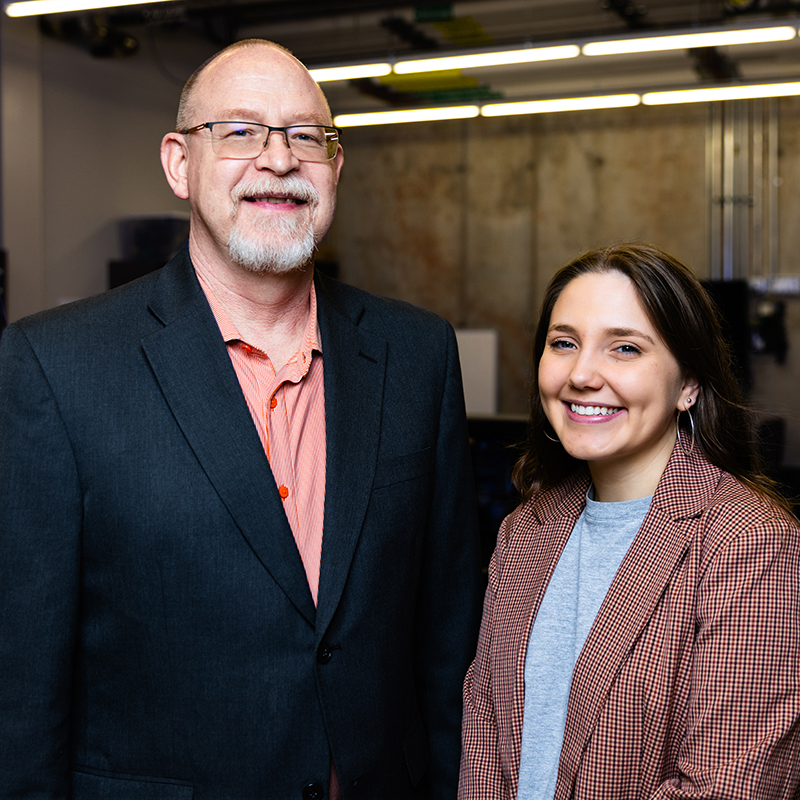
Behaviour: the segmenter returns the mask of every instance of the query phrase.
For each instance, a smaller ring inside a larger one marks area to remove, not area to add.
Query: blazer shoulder
[[[590,481],[588,470],[581,468],[557,485],[538,494],[518,506],[503,520],[498,537],[498,542],[505,546],[519,535],[529,535],[548,525],[569,525],[571,530],[584,508],[586,494]]]
[[[389,339],[395,339],[399,329],[412,331],[417,330],[429,334],[438,330],[442,334],[451,331],[452,327],[448,321],[433,312],[405,301],[377,295],[341,282],[328,276],[317,274],[316,279],[318,298],[358,326]]]
[[[733,518],[744,524],[776,523],[796,528],[799,523],[777,504],[745,484],[729,473],[719,470],[719,480],[701,513],[701,518],[708,522],[715,520],[719,517]]]
[[[147,315],[147,303],[158,276],[159,270],[122,286],[97,295],[45,310],[18,320],[13,325],[22,331],[31,341],[63,340],[69,337],[80,337],[84,334],[97,339],[98,343],[102,343],[101,337],[105,337],[130,326],[139,311],[142,316]]]
[[[702,547],[705,558],[711,558],[739,536],[748,535],[762,538],[766,546],[785,540],[791,540],[800,544],[800,526],[797,520],[775,503],[744,484],[729,473],[721,472],[717,487],[700,515],[698,528],[703,540]]]
[[[83,347],[92,343],[98,346],[133,336],[138,338],[162,327],[164,321],[158,311],[165,307],[168,312],[162,316],[168,319],[198,307],[197,302],[203,297],[187,252],[184,248],[165,266],[124,285],[81,300],[39,312],[13,323],[34,343],[57,343],[69,347],[69,340],[81,341]]]

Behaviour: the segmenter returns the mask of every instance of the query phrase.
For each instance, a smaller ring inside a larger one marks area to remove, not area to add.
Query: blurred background
[[[800,124],[800,2],[761,0],[477,0],[461,2],[189,0],[56,13],[36,12],[33,0],[22,0],[0,20],[0,144],[2,249],[0,287],[8,320],[99,292],[162,264],[184,239],[188,207],[170,193],[157,157],[162,134],[173,127],[180,87],[196,66],[222,46],[242,38],[265,37],[283,44],[312,69],[378,64],[386,74],[323,81],[342,136],[346,156],[336,221],[320,250],[320,263],[347,283],[427,307],[447,318],[459,331],[476,452],[486,459],[485,494],[508,495],[504,444],[519,437],[527,403],[530,339],[544,288],[555,270],[583,250],[620,239],[655,242],[687,263],[708,284],[724,311],[743,384],[763,417],[766,451],[780,479],[794,487],[800,466]],[[772,40],[730,44],[689,40],[667,49],[590,56],[586,45],[709,33],[777,31]],[[779,84],[752,99],[684,101],[652,106],[650,92],[697,88],[761,87]],[[455,55],[531,52],[547,50],[552,60],[482,66],[428,64],[402,71],[404,62]],[[466,118],[389,124],[376,116],[360,122],[352,114],[410,110],[421,116],[432,109],[462,109]],[[558,111],[540,105],[501,109],[503,103],[582,99],[584,110]],[[625,95],[627,107],[585,109],[586,101]]]

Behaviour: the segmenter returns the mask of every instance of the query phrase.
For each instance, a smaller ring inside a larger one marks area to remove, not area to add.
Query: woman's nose
[[[569,381],[572,386],[578,389],[595,389],[603,385],[603,380],[600,360],[599,355],[585,349],[581,350],[573,364],[569,377]]]

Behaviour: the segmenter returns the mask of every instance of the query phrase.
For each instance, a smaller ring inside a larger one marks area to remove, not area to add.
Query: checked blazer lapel
[[[162,323],[164,327],[142,339],[142,345],[160,388],[177,422],[214,488],[257,557],[300,612],[313,625],[316,613],[301,560],[270,469],[218,327],[193,271],[188,252],[184,249],[162,271],[149,304],[150,310]]]
[[[691,464],[677,443],[670,461],[660,481],[649,510],[606,595],[574,669],[559,771],[568,779],[567,784],[571,792],[585,750],[620,668],[651,617],[664,591],[681,563],[690,545],[691,520],[700,514],[712,490],[713,476],[704,474],[704,465],[696,460]],[[690,474],[695,490],[688,494],[683,485]],[[556,797],[568,796],[556,791]]]
[[[333,616],[342,594],[366,514],[377,464],[387,352],[387,341],[360,329],[359,324],[364,310],[360,300],[353,301],[340,284],[317,276],[318,317],[323,349],[327,451],[325,510],[317,615],[317,635],[323,635]]]

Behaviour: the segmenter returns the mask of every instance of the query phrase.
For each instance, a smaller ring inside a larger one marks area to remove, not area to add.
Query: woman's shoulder
[[[517,506],[503,521],[498,536],[498,544],[505,544],[520,535],[531,534],[545,525],[562,522],[572,525],[579,516],[585,505],[585,496],[591,479],[587,470],[578,470],[570,476],[552,487],[536,493],[529,499]]]
[[[719,482],[704,509],[702,515],[707,521],[737,521],[741,525],[756,525],[760,524],[775,525],[798,531],[798,520],[772,499],[754,489],[727,472],[721,471]]]
[[[771,499],[745,484],[729,473],[721,471],[719,483],[699,516],[698,532],[702,538],[702,548],[704,560],[714,559],[716,555],[737,543],[749,550],[754,546],[758,552],[788,548],[800,552],[800,525],[795,517]]]

